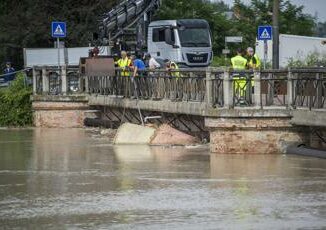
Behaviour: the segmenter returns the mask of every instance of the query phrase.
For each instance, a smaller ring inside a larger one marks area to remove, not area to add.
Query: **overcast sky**
[[[318,20],[323,22],[326,21],[326,0],[290,0],[291,3],[298,5],[303,5],[304,7],[304,13],[308,13],[312,15],[314,17],[317,12]],[[226,3],[230,5],[234,4],[233,3],[233,0],[222,0]],[[241,0],[246,3],[250,3],[250,0]],[[213,1],[215,0],[211,0]]]

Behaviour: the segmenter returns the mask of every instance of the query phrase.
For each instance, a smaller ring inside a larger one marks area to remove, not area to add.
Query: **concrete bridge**
[[[35,111],[35,126],[56,126],[75,127],[82,126],[85,117],[98,117],[108,121],[141,123],[140,117],[157,117],[147,121],[158,123],[166,122],[181,130],[202,135],[209,134],[212,152],[225,153],[266,153],[281,152],[286,145],[293,143],[303,143],[313,147],[325,148],[326,112],[326,68],[312,69],[267,70],[254,72],[250,71],[239,72],[212,68],[202,69],[187,69],[179,70],[178,74],[159,70],[141,73],[140,77],[133,79],[121,75],[119,69],[108,76],[82,76],[77,67],[68,67],[64,66],[60,69],[43,66],[33,68],[33,107]],[[143,116],[139,116],[139,108]]]

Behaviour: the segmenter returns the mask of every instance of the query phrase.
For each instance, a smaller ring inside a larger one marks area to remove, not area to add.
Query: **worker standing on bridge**
[[[166,66],[166,70],[171,78],[170,81],[170,99],[172,100],[176,100],[181,98],[182,96],[182,90],[179,90],[180,87],[178,86],[180,85],[179,80],[180,74],[177,70],[179,69],[178,65],[174,62],[168,59],[165,60]]]
[[[122,87],[118,87],[118,95],[123,95],[126,97],[130,96],[130,90],[128,90],[130,87],[130,69],[131,61],[129,57],[128,59],[127,52],[125,51],[121,51],[121,58],[117,61],[114,63],[119,67],[120,71],[120,76],[124,78],[117,78],[117,84],[121,86]]]
[[[248,47],[247,50],[247,64],[249,69],[259,69],[261,66],[261,62],[257,54],[255,53],[253,48],[252,47]]]
[[[234,90],[235,88],[235,95],[238,99],[242,104],[242,101],[245,101],[244,98],[246,91],[247,86],[246,88],[247,83],[246,76],[241,76],[240,73],[238,73],[233,76],[233,84],[235,85]],[[231,59],[231,63],[234,70],[245,70],[247,66],[247,59],[242,56],[242,52],[241,48],[238,48],[237,51],[237,55],[232,58]]]
[[[133,96],[139,96],[145,98],[149,97],[148,96],[148,85],[146,79],[145,77],[144,79],[144,72],[146,68],[146,67],[140,55],[132,55],[131,57],[133,73],[132,74],[132,78],[134,89],[133,93],[137,93],[138,94]]]
[[[245,70],[247,65],[247,59],[246,59],[242,56],[242,52],[241,48],[238,48],[237,51],[237,55],[232,58],[231,59],[232,68],[235,70]]]
[[[122,72],[121,70],[121,76],[130,76],[129,71],[129,66],[131,65],[131,61],[127,56],[127,52],[125,51],[121,51],[121,58],[115,63],[117,64],[119,68],[121,68]]]

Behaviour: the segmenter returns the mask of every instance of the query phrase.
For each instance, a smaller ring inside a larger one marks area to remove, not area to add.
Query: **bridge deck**
[[[168,113],[185,114],[208,117],[237,117],[241,118],[250,117],[293,117],[293,123],[300,125],[326,126],[326,68],[314,69],[268,70],[255,72],[251,71],[238,72],[214,69],[179,70],[181,78],[173,77],[170,72],[162,70],[146,72],[134,79],[120,75],[120,70],[116,70],[115,76],[80,76],[78,70],[65,67],[60,71],[52,68],[48,70],[44,67],[35,67],[33,71],[33,85],[34,95],[33,100],[41,100],[46,101],[57,100],[64,95],[77,94],[86,96],[90,106],[100,106],[135,109],[139,108],[143,110]],[[132,98],[138,95],[142,98],[155,98],[146,100],[142,99],[138,100]],[[53,94],[50,100],[49,95]]]

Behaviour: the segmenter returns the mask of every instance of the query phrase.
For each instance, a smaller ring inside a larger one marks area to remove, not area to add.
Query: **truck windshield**
[[[178,29],[181,45],[181,46],[186,47],[210,47],[210,34],[208,29],[206,28],[187,28],[183,29]]]

